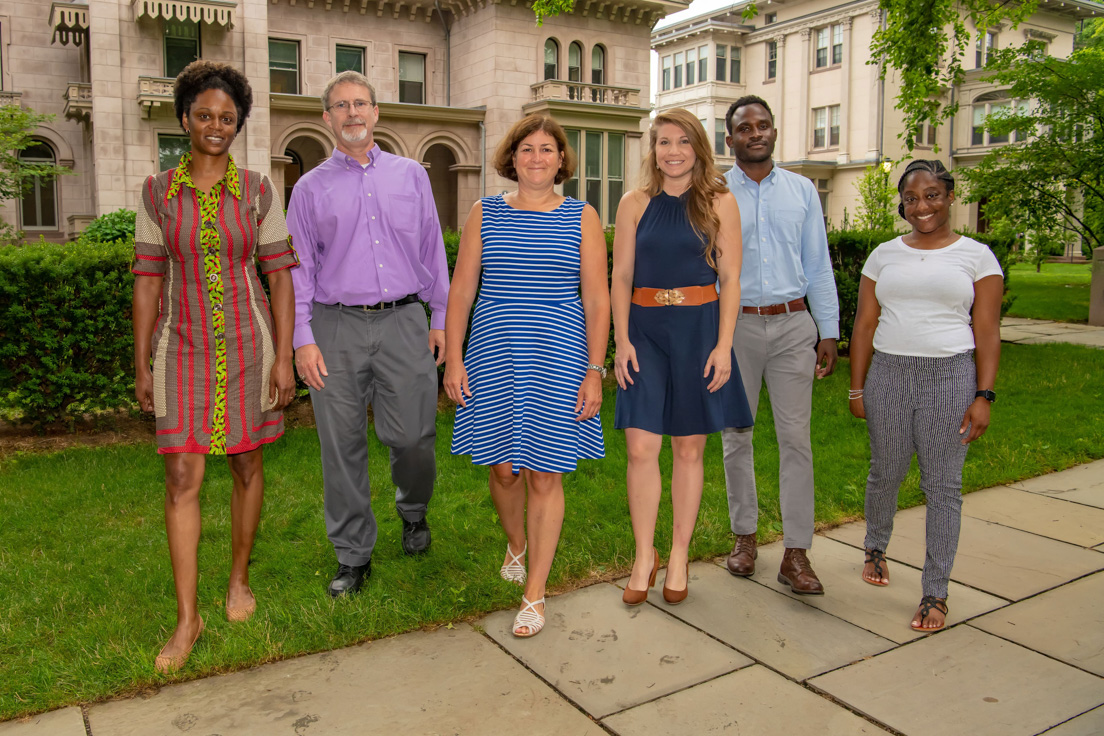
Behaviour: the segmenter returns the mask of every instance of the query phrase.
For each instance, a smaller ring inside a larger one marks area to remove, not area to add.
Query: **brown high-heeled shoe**
[[[200,635],[204,632],[205,625],[204,621],[200,615],[198,628],[192,641],[185,652],[181,654],[172,656],[164,654],[164,646],[155,660],[155,667],[157,671],[163,674],[168,674],[182,668],[187,661]]]
[[[664,600],[670,605],[676,605],[685,600],[688,595],[689,572],[688,574],[689,561],[686,565],[686,574],[687,580],[685,589],[679,590],[674,590],[667,587],[665,580],[662,592]]]
[[[623,595],[623,601],[626,605],[633,606],[639,605],[646,601],[648,596],[648,591],[655,583],[658,571],[660,566],[659,563],[658,550],[653,546],[653,564],[648,583],[648,588],[642,591],[631,589],[627,582]]]

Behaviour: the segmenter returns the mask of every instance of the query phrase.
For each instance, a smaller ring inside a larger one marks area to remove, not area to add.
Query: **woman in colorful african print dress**
[[[197,60],[177,77],[174,90],[175,113],[192,143],[178,167],[149,178],[141,190],[136,224],[133,309],[137,398],[143,410],[155,413],[158,452],[164,455],[166,479],[165,519],[177,599],[177,628],[154,662],[161,673],[182,668],[205,625],[197,609],[198,546],[200,530],[199,493],[205,470],[205,455],[227,454],[234,486],[231,503],[232,557],[225,612],[230,621],[247,621],[257,605],[249,586],[248,565],[263,498],[262,446],[283,434],[282,409],[293,399],[295,388],[292,365],[293,291],[288,269],[299,264],[288,238],[282,205],[267,176],[237,167],[228,151],[252,106],[252,91],[244,75],[227,65]],[[268,278],[272,299],[270,309],[256,272],[255,257]]]

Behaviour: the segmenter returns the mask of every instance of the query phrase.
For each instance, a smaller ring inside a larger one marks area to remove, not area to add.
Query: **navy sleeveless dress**
[[[513,209],[499,195],[482,199],[482,278],[465,359],[472,397],[466,399],[467,407],[457,407],[451,453],[471,455],[474,464],[491,465],[510,462],[515,475],[522,468],[545,472],[571,472],[579,460],[605,457],[600,415],[577,423],[574,404],[588,364],[584,313],[579,293],[580,273],[581,216],[586,203],[568,198],[552,212],[536,212]]]
[[[706,363],[718,340],[720,300],[697,306],[630,306],[628,337],[636,351],[640,372],[630,374],[635,383],[617,391],[615,428],[638,428],[657,434],[681,436],[715,433],[727,428],[743,429],[754,425],[734,354],[731,376],[721,389],[711,394],[707,388],[713,376],[703,377]],[[705,260],[703,244],[689,222],[684,199],[661,192],[651,199],[637,226],[633,287],[668,289],[699,285],[714,286],[717,275]]]

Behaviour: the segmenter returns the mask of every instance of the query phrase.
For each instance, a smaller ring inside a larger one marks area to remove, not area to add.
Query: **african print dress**
[[[190,152],[182,157],[179,167],[148,178],[142,190],[135,235],[134,274],[163,277],[159,315],[153,334],[153,393],[158,453],[186,452],[230,455],[250,451],[281,436],[284,421],[269,395],[270,374],[275,361],[274,328],[269,305],[255,268],[255,258],[264,274],[299,265],[297,256],[290,243],[283,210],[270,179],[256,172],[237,168],[231,158],[225,176],[207,193],[198,192],[189,175]]]

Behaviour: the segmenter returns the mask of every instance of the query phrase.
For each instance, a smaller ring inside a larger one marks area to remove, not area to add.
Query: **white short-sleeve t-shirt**
[[[924,250],[910,247],[899,237],[878,246],[869,256],[861,273],[877,283],[875,291],[881,312],[873,340],[874,350],[890,354],[927,357],[947,357],[974,349],[975,343],[971,323],[971,313],[974,297],[974,283],[987,276],[1002,274],[998,261],[988,246],[964,236],[948,246],[935,250]]]

